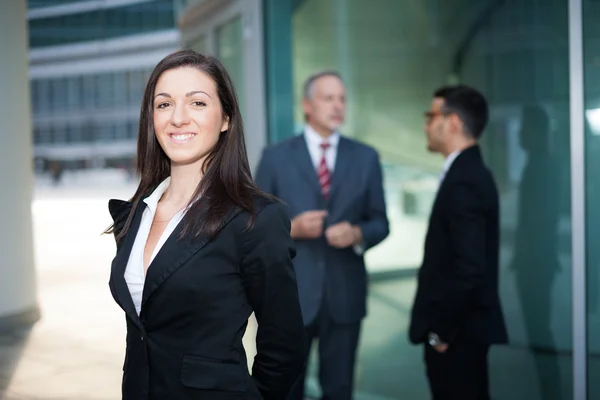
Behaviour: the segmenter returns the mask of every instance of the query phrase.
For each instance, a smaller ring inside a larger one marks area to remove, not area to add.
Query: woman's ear
[[[227,117],[225,117],[223,121],[221,129],[221,134],[229,129],[229,118]]]

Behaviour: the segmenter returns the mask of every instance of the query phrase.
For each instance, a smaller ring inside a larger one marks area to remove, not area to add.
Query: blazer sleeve
[[[273,167],[274,164],[271,159],[271,152],[268,148],[263,150],[262,155],[257,168],[255,176],[255,181],[261,190],[274,196],[277,196],[277,190],[275,182],[275,170]]]
[[[369,184],[367,188],[367,206],[365,214],[361,222],[358,223],[362,233],[364,250],[368,249],[378,244],[388,236],[389,232],[389,224],[386,212],[386,208],[384,196],[382,172],[379,157],[374,150],[370,163],[370,167]]]
[[[440,295],[438,306],[439,311],[433,320],[432,329],[443,341],[451,342],[464,323],[469,311],[473,296],[483,283],[486,267],[486,245],[485,204],[474,182],[460,182],[453,185],[448,192],[447,209],[447,220],[449,236],[449,246],[452,250],[452,259],[448,260],[449,273],[446,288]]]
[[[256,315],[258,326],[256,341],[257,353],[255,357],[252,374],[254,380],[264,399],[285,399],[304,366],[306,339],[299,301],[297,284],[292,262],[295,252],[290,234],[290,220],[281,203],[270,203],[257,215],[253,228],[245,233],[244,254],[241,266],[247,295]]]

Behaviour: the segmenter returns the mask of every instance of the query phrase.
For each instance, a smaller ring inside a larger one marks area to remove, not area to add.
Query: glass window
[[[242,32],[243,28],[241,16],[236,18],[218,28],[216,32],[216,55],[226,68],[232,79],[236,89],[242,115],[244,115],[245,107],[244,73],[243,34]]]
[[[96,134],[95,125],[90,119],[86,119],[81,126],[81,131],[82,141],[87,143],[92,142],[94,141],[95,135]]]
[[[93,75],[84,75],[82,78],[81,95],[83,99],[83,108],[87,110],[94,110],[97,105],[97,101],[98,93],[95,84]]]
[[[81,106],[81,99],[79,98],[80,90],[79,86],[80,84],[80,80],[78,76],[73,76],[66,78],[67,84],[67,109],[71,111],[77,111]]]
[[[67,126],[63,124],[55,124],[53,128],[53,142],[56,144],[63,144],[67,143]]]
[[[66,79],[62,78],[55,78],[51,80],[50,92],[51,94],[51,104],[50,104],[52,111],[65,111],[67,107],[68,101],[67,87],[67,83]]]
[[[42,144],[43,142],[42,131],[40,127],[36,126],[34,126],[33,134],[34,138],[33,139],[34,145]]]
[[[155,0],[151,1],[137,2],[117,7],[100,7],[96,10],[73,14],[63,15],[55,17],[29,20],[29,31],[30,47],[39,47],[113,38],[120,36],[175,28],[175,19],[174,0]]]
[[[104,109],[112,109],[115,107],[114,98],[114,77],[112,73],[106,73],[102,74],[96,75],[95,80],[97,95],[98,104],[99,108]]]
[[[600,17],[600,4],[591,2],[583,2],[584,87],[585,111],[583,116],[585,123],[585,148],[586,158],[585,162],[586,216],[586,237],[587,291],[587,317],[588,329],[587,334],[588,376],[588,399],[595,399],[600,398],[600,382],[597,378],[600,373],[600,308],[600,249],[596,243],[600,234],[600,210],[598,206],[600,202],[600,140],[600,79],[598,74],[600,67],[598,52],[600,47],[597,39],[600,35],[600,28],[597,22]]]
[[[118,71],[114,73],[114,82],[113,80],[114,87],[113,91],[114,93],[114,97],[113,102],[115,107],[121,107],[127,105],[128,103],[126,79],[126,71]]]
[[[55,6],[68,4],[71,3],[80,2],[83,0],[28,0],[27,4],[30,9],[45,7]]]
[[[30,91],[30,103],[31,111],[32,115],[36,115],[39,114],[39,110],[40,106],[38,99],[38,95],[40,90],[39,87],[39,80],[31,80],[30,83],[29,87]]]
[[[69,124],[66,129],[66,142],[69,143],[75,143],[80,142],[80,131],[78,126],[77,125]]]
[[[145,86],[145,78],[143,70],[131,70],[127,72],[128,103],[137,107],[140,105],[143,97],[143,93]]]
[[[127,133],[126,138],[131,139],[137,139],[138,133],[138,122],[137,120],[135,121],[129,121],[127,124]]]
[[[50,110],[50,106],[52,102],[51,95],[51,80],[47,79],[37,79],[37,80],[32,81],[36,83],[33,86],[34,93],[33,98],[34,109],[37,114],[47,114]]]
[[[428,109],[434,89],[449,82],[465,82],[483,91],[490,103],[491,119],[482,141],[483,154],[498,183],[501,205],[501,297],[510,336],[510,345],[493,348],[490,358],[491,398],[537,400],[572,398],[571,357],[571,274],[568,33],[566,0],[542,2],[531,0],[499,2],[497,6],[474,0],[411,2],[384,0],[375,5],[361,0],[304,0],[296,7],[292,20],[292,59],[295,123],[299,131],[304,123],[301,105],[302,85],[309,75],[329,68],[341,72],[348,90],[347,121],[341,132],[377,148],[382,158],[391,234],[383,243],[368,252],[366,257],[371,280],[367,317],[363,324],[356,374],[356,391],[366,396],[387,399],[423,399],[430,398],[420,348],[409,346],[406,332],[416,284],[415,276],[423,255],[423,241],[443,159],[427,152],[423,129],[423,112]],[[318,396],[317,368],[312,359],[308,392]],[[587,76],[597,77],[593,69]],[[600,249],[596,258],[600,265]]]

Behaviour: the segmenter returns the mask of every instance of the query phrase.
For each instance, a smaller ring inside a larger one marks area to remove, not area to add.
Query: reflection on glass
[[[518,210],[515,230],[513,255],[509,269],[513,271],[525,327],[527,345],[535,350],[557,349],[552,328],[552,292],[555,279],[562,271],[559,243],[560,191],[564,189],[556,178],[560,176],[560,164],[551,150],[550,135],[550,120],[546,111],[540,106],[528,106],[523,109],[519,134],[519,145],[526,154],[526,160],[521,173],[516,205]],[[539,355],[534,359],[542,399],[552,399],[562,392],[558,358],[550,358]]]
[[[409,346],[406,336],[407,320],[415,288],[414,271],[420,264],[425,231],[443,160],[426,152],[422,114],[429,106],[433,90],[445,83],[462,81],[481,90],[489,100],[492,116],[482,144],[485,159],[499,184],[501,207],[501,296],[511,340],[510,345],[494,349],[491,354],[491,389],[493,398],[517,400],[571,399],[571,275],[570,192],[567,0],[544,2],[529,0],[507,2],[466,0],[423,2],[380,1],[375,5],[359,0],[303,0],[295,10],[292,21],[295,126],[302,127],[304,120],[300,104],[303,81],[312,73],[329,68],[341,72],[348,90],[348,117],[342,133],[368,143],[379,150],[384,164],[385,186],[391,234],[381,245],[366,254],[370,276],[369,313],[363,325],[357,368],[356,392],[388,399],[429,399],[421,348]],[[317,379],[309,380],[309,391],[318,396]],[[317,366],[311,363],[312,377],[317,375]]]

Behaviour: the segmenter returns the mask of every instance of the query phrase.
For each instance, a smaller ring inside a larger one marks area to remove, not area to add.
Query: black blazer
[[[464,150],[454,161],[441,184],[434,203],[425,242],[424,258],[418,277],[418,288],[413,308],[409,337],[414,344],[425,341],[429,332],[438,334],[441,340],[450,343],[456,339],[486,344],[505,343],[508,339],[498,294],[499,256],[499,204],[497,188],[491,173],[485,166],[478,145]]]
[[[126,349],[122,390],[123,400],[163,400],[280,399],[284,399],[304,365],[305,338],[292,259],[295,253],[290,235],[290,221],[282,204],[257,200],[255,225],[250,231],[245,230],[249,214],[238,209],[233,210],[223,222],[218,235],[212,240],[203,237],[178,239],[182,228],[181,222],[160,250],[148,269],[144,288],[141,312],[139,318],[123,275],[144,211],[143,205],[136,208],[131,227],[124,239],[117,245],[117,253],[112,265],[109,285],[114,299],[125,310],[127,327]],[[248,318],[254,310],[259,325],[256,342],[257,352],[250,377],[242,341]],[[108,206],[118,232],[122,227],[133,204],[112,199]]]

